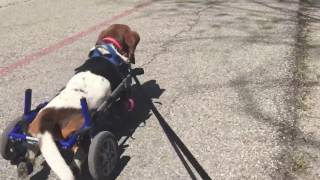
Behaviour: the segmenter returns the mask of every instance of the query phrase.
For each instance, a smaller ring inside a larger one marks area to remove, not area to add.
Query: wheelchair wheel
[[[93,138],[93,139],[89,148],[88,161],[88,163],[89,171],[92,177],[96,180],[109,179],[116,166],[119,160],[118,146],[117,141],[113,134],[107,131],[103,131],[99,133]]]
[[[24,119],[21,117],[19,117],[9,123],[2,133],[1,135],[0,144],[0,153],[3,158],[7,160],[12,160],[18,155],[16,150],[15,147],[15,143],[10,140],[8,136],[8,135],[18,123],[22,121]]]

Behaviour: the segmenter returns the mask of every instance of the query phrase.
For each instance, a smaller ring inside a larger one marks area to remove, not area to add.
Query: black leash
[[[202,179],[207,180],[211,180],[211,178],[196,159],[182,141],[172,129],[162,116],[153,103],[150,97],[148,97],[146,92],[141,88],[142,91],[146,98],[148,105],[150,106],[153,113],[154,114],[166,135],[174,149],[177,154],[181,160],[184,166],[188,172],[192,180],[193,179],[197,179],[193,172],[191,168],[188,164],[186,160],[187,159],[195,170],[196,170]],[[133,77],[138,87],[141,87],[141,84],[135,75]]]

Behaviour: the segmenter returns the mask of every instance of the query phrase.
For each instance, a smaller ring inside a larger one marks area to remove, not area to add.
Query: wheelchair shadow
[[[156,81],[157,80],[151,80],[142,84],[136,85],[138,84],[133,85],[132,90],[132,96],[136,104],[134,112],[127,112],[120,103],[113,104],[111,110],[110,108],[110,113],[103,115],[102,119],[108,119],[108,123],[111,117],[112,126],[108,124],[101,125],[103,129],[107,129],[115,135],[118,140],[119,148],[120,160],[110,179],[116,179],[120,174],[130,160],[130,156],[122,155],[128,147],[127,140],[132,137],[136,129],[140,127],[144,127],[147,121],[151,115],[151,108],[145,98],[147,92],[147,96],[153,99],[158,99],[165,90],[160,88]],[[43,161],[41,170],[36,173],[29,178],[32,180],[39,180],[48,179],[50,172],[50,167]],[[89,172],[87,162],[83,166],[83,171],[81,177],[77,178],[79,180],[93,180]]]

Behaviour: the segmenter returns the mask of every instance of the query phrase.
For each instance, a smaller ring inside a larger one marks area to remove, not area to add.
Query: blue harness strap
[[[116,66],[120,66],[123,62],[123,61],[120,56],[116,53],[116,51],[113,46],[112,44],[103,44],[94,48],[89,54],[89,58],[99,57],[103,57],[107,60],[109,61]]]

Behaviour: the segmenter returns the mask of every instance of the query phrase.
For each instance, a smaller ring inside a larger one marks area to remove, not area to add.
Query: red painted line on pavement
[[[20,59],[13,63],[8,65],[4,68],[0,68],[0,77],[2,77],[12,72],[17,69],[27,65],[32,62],[59,49],[71,44],[97,30],[108,25],[114,21],[127,16],[135,12],[139,9],[149,5],[155,1],[151,0],[147,0],[121,13],[112,17],[109,19],[91,27],[83,31],[77,33],[58,42],[45,48],[41,49],[37,51],[24,56]]]

